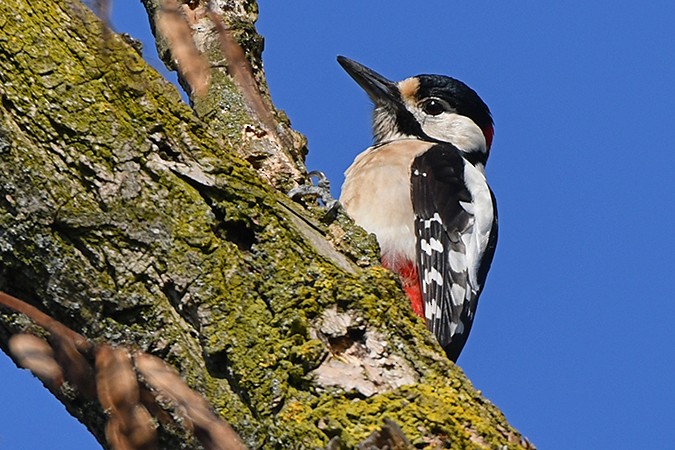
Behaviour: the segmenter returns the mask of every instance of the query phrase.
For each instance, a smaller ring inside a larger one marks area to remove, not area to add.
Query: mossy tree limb
[[[455,448],[521,446],[521,438],[494,406],[482,398],[455,365],[447,361],[424,325],[411,312],[395,277],[375,264],[377,251],[374,242],[342,216],[328,227],[275,190],[239,155],[247,140],[226,139],[203,122],[180,99],[179,94],[116,35],[105,33],[99,20],[76,0],[25,3],[17,0],[0,2],[0,288],[29,302],[92,340],[142,349],[174,365],[193,388],[203,393],[221,416],[235,428],[250,448],[320,448],[337,435],[345,448],[353,446],[381,426],[384,416],[396,421],[414,444],[448,444]],[[71,389],[55,393],[106,447],[103,429],[106,414]],[[22,316],[0,310],[0,346],[6,351],[8,336],[30,326]],[[196,444],[177,430],[160,429],[163,448],[194,448]],[[239,95],[236,84],[229,85],[231,96]]]
[[[289,121],[283,112],[277,111],[271,101],[262,65],[263,38],[256,32],[255,25],[258,15],[258,7],[255,0],[212,0],[208,2],[199,1],[182,3],[177,0],[141,0],[148,13],[160,57],[169,68],[178,69],[179,81],[189,95],[192,107],[207,129],[219,138],[232,144],[240,156],[253,165],[261,176],[275,187],[288,190],[303,180],[306,173],[304,158],[307,150],[305,137],[291,129]],[[185,28],[186,36],[181,40],[188,40],[200,53],[210,69],[207,95],[197,93],[186,75],[200,63],[193,58],[182,58],[178,55],[186,42],[176,43],[177,28]],[[181,23],[177,23],[175,15],[179,17]]]

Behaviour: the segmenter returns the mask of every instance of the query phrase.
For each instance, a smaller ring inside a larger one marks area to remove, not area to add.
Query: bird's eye
[[[425,113],[433,116],[437,116],[446,111],[446,109],[440,101],[436,99],[426,99],[422,104],[422,109]]]

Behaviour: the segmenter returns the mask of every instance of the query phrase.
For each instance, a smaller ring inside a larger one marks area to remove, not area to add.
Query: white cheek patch
[[[429,136],[442,141],[451,143],[461,150],[468,153],[477,152],[487,153],[487,147],[485,137],[481,129],[472,120],[467,117],[454,113],[445,112],[437,116],[431,116],[417,117],[420,123],[423,131]]]

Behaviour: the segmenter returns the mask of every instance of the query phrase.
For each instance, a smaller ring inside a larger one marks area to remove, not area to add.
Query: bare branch
[[[191,29],[182,14],[180,6],[176,0],[162,0],[160,9],[157,18],[157,26],[167,40],[178,69],[191,90],[190,94],[200,97],[207,93],[211,76],[208,61],[194,45]]]
[[[60,366],[55,360],[53,350],[49,344],[42,339],[31,334],[21,333],[11,337],[9,341],[9,349],[16,359],[19,365],[29,370],[51,389],[57,389],[64,383],[64,375]]]
[[[234,431],[224,422],[217,418],[207,401],[193,390],[189,388],[175,370],[160,359],[151,355],[140,353],[134,358],[136,367],[150,387],[171,400],[179,413],[183,416],[185,422],[208,450],[244,450],[245,448]]]
[[[159,406],[157,399],[141,398],[141,386],[133,365],[131,353],[123,347],[115,348],[107,344],[80,346],[93,351],[95,358],[95,368],[91,366],[77,349],[74,340],[82,341],[86,339],[45,314],[16,298],[0,292],[0,300],[3,305],[18,312],[26,312],[50,327],[52,346],[38,337],[27,334],[17,334],[10,339],[10,350],[21,366],[30,370],[51,388],[56,389],[62,385],[65,378],[90,398],[98,401],[107,413],[106,438],[114,450],[152,450],[157,448],[157,435],[152,415],[143,404],[149,402],[155,407]],[[245,446],[231,427],[214,414],[207,400],[188,386],[174,369],[158,358],[139,351],[133,358],[133,363],[145,381],[153,390],[155,397],[168,398],[174,403],[177,412],[183,417],[183,426],[192,432],[207,450],[245,450]]]

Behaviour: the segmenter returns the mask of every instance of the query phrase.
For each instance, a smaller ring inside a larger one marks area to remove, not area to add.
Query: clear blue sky
[[[670,139],[675,125],[675,6],[674,2],[572,1],[555,4],[538,1],[506,2],[300,1],[261,0],[259,30],[266,37],[265,66],[274,102],[288,113],[295,127],[309,137],[309,167],[327,172],[338,194],[343,172],[355,155],[370,144],[368,98],[334,61],[337,54],[344,54],[395,80],[419,73],[440,73],[457,77],[476,89],[493,111],[496,133],[487,173],[499,204],[501,238],[472,333],[459,363],[478,389],[504,412],[510,422],[542,449],[607,449],[672,448],[675,444],[675,270],[675,146]],[[7,356],[0,356],[0,438],[0,449],[88,449],[98,446],[28,374],[14,369]],[[115,0],[115,28],[147,40],[145,18],[135,0]],[[145,54],[154,65],[159,63],[148,42]]]

